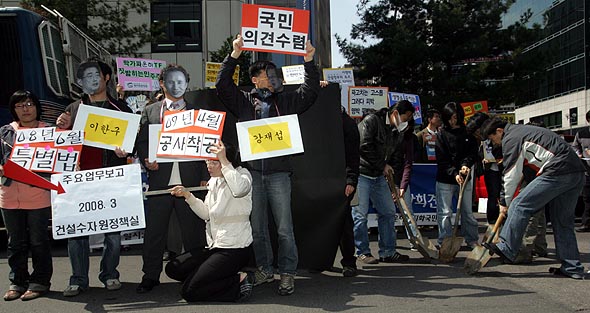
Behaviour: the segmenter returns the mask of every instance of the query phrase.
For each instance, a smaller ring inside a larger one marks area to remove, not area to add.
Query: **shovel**
[[[400,196],[399,189],[395,185],[391,174],[386,177],[391,191],[395,196],[395,205],[399,208],[403,223],[408,231],[410,238],[408,238],[410,241],[425,258],[430,259],[438,259],[438,251],[432,242],[426,238],[423,237],[417,227],[417,225],[404,199]]]
[[[474,274],[482,268],[487,264],[491,257],[488,249],[483,246],[477,245],[468,256],[464,264],[464,268],[468,274]],[[485,242],[490,243],[494,240],[499,229],[504,220],[505,216],[502,212],[500,214],[490,234]]]
[[[458,226],[460,220],[461,214],[461,205],[464,191],[465,187],[469,180],[470,176],[467,176],[462,185],[460,183],[460,188],[457,207],[455,220],[455,224],[453,226],[453,232],[451,237],[444,238],[439,251],[439,258],[442,262],[449,263],[453,261],[456,255],[460,249],[464,238],[457,236]]]

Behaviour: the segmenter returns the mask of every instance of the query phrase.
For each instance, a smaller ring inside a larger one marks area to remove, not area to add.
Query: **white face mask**
[[[402,122],[400,117],[398,114],[396,118],[395,117],[396,127],[397,129],[400,133],[406,130],[408,126],[408,122]]]

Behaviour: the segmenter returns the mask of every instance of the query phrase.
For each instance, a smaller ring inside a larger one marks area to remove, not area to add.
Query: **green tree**
[[[238,59],[238,63],[240,67],[239,81],[239,85],[243,86],[252,85],[248,69],[250,65],[252,57],[252,53],[247,51],[243,51]],[[218,50],[210,52],[210,56],[211,62],[222,62],[226,56],[228,56],[233,50],[233,42],[234,38],[230,36],[224,41],[222,45]]]
[[[393,91],[416,93],[420,95],[423,103],[429,105],[441,105],[449,101],[458,101],[488,100],[491,107],[514,102],[511,91],[515,68],[514,53],[523,44],[516,41],[523,38],[523,25],[502,27],[502,16],[514,1],[509,0],[380,0],[369,4],[369,0],[361,0],[357,6],[361,22],[353,26],[350,37],[353,41],[337,36],[337,42],[342,52],[351,64],[358,69],[357,77],[388,87]],[[378,41],[373,46],[365,43],[370,38]]]
[[[53,17],[42,9],[41,5],[56,10],[73,23],[91,38],[99,43],[112,54],[124,56],[138,56],[137,51],[152,40],[152,33],[157,33],[157,30],[151,29],[147,23],[134,26],[129,26],[129,13],[134,12],[141,14],[149,13],[150,0],[127,0],[105,1],[93,0],[79,1],[57,0],[21,0],[21,6],[33,10],[49,18]]]

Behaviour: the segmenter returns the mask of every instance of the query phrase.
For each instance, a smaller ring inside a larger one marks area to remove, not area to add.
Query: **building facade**
[[[541,122],[547,127],[556,131],[575,132],[578,127],[586,126],[585,115],[589,108],[588,103],[588,25],[588,8],[589,0],[517,0],[504,17],[504,24],[509,25],[520,20],[522,16],[529,16],[529,21],[526,25],[534,35],[534,41],[524,49],[520,62],[528,62],[528,73],[521,88],[515,111],[517,123]]]

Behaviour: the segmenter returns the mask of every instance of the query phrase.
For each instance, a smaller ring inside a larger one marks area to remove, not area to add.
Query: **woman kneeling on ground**
[[[239,273],[241,269],[247,265],[250,259],[252,238],[252,231],[249,218],[252,208],[252,197],[251,190],[252,180],[251,175],[247,169],[238,166],[238,159],[236,150],[232,147],[225,147],[221,141],[210,148],[217,156],[218,160],[207,160],[207,168],[211,177],[207,185],[208,193],[203,201],[195,197],[182,186],[176,186],[170,189],[172,195],[184,198],[195,213],[206,222],[207,248],[186,253],[169,262],[166,267],[166,272],[169,277],[184,282],[180,293],[187,302],[205,301],[244,301],[250,298],[252,289],[253,277],[248,273]]]

